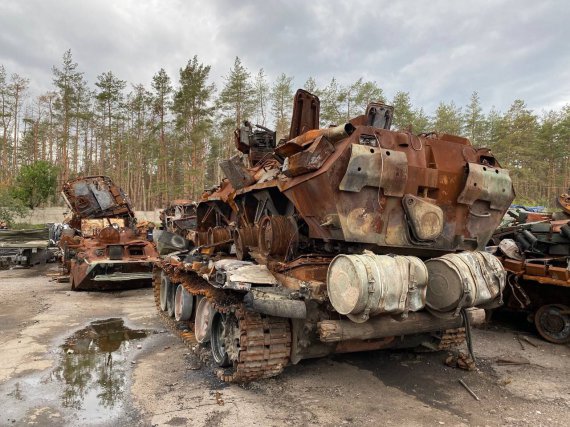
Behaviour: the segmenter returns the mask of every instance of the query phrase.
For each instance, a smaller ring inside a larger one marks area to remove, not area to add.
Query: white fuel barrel
[[[446,313],[468,307],[492,308],[498,306],[501,302],[501,297],[506,283],[506,273],[498,258],[486,252],[477,251],[449,254],[425,261],[429,274],[426,305],[430,309],[442,313]]]
[[[361,255],[346,255],[342,254],[335,257],[328,268],[327,277],[327,287],[328,295],[332,305],[338,313],[346,315],[355,322],[364,322],[371,316],[383,313],[390,313],[394,314],[421,310],[425,305],[427,280],[428,274],[425,264],[418,258],[410,256],[399,256],[377,255],[371,252],[366,252]]]

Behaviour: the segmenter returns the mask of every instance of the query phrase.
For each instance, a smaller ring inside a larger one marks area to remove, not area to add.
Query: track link
[[[449,350],[465,343],[466,339],[466,332],[464,327],[459,328],[445,330],[442,335],[439,341],[438,345],[437,350]]]
[[[186,290],[195,295],[203,295],[210,299],[216,310],[222,313],[233,313],[238,320],[239,330],[239,347],[238,360],[229,368],[221,368],[216,370],[217,377],[226,382],[246,382],[275,376],[280,374],[289,361],[291,349],[291,334],[290,325],[287,319],[279,318],[246,311],[240,303],[230,303],[231,297],[221,298],[224,293],[220,292],[213,296],[211,290],[199,289],[195,284],[191,284],[184,280],[182,284]],[[160,309],[160,271],[154,273],[153,284],[154,297],[157,310],[167,326],[182,339],[185,344],[192,348],[198,344],[192,331],[193,324],[189,322],[177,322]]]

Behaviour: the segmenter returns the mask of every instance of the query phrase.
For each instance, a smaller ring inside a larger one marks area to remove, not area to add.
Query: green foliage
[[[53,67],[53,89],[27,100],[27,79],[8,73],[0,63],[0,187],[15,187],[14,193],[4,191],[0,202],[11,212],[24,204],[31,206],[41,202],[35,186],[22,187],[22,178],[16,179],[19,169],[26,176],[39,160],[58,165],[60,182],[77,175],[108,174],[124,188],[138,208],[145,210],[160,207],[173,198],[197,198],[205,187],[212,188],[222,177],[218,162],[235,154],[234,131],[244,120],[275,127],[279,138],[287,136],[293,101],[293,78],[278,72],[270,80],[262,68],[253,77],[237,56],[219,93],[210,81],[212,69],[195,56],[181,69],[177,81],[172,81],[164,69],[158,70],[149,85],[136,84],[127,91],[127,83],[119,79],[110,71],[99,75],[94,85],[88,86],[70,52],[66,51],[59,67]],[[409,92],[397,91],[388,102],[395,107],[393,129],[406,130],[418,134],[435,130],[467,137],[475,147],[489,147],[513,178],[519,202],[553,206],[554,197],[570,188],[570,106],[538,114],[529,109],[522,100],[516,100],[505,113],[493,108],[484,112],[479,94],[474,91],[465,106],[441,102],[433,112],[414,106]],[[321,127],[342,123],[363,113],[370,102],[385,102],[386,97],[381,87],[373,80],[342,81],[332,77],[326,85],[320,85],[314,77],[308,77],[303,87],[320,98]]]
[[[433,126],[437,132],[440,132],[455,135],[462,135],[462,121],[461,108],[456,106],[453,101],[448,104],[441,102],[436,109]]]
[[[293,77],[282,73],[277,78],[271,90],[272,111],[275,121],[275,129],[277,136],[277,141],[284,137],[288,136],[289,132],[290,120],[292,112],[293,86],[292,85]]]
[[[16,218],[24,216],[28,212],[27,208],[22,201],[12,196],[11,191],[7,188],[0,188],[0,222],[4,222],[7,223],[9,227],[12,227]]]
[[[57,188],[57,182],[58,168],[52,164],[46,161],[39,161],[30,165],[22,166],[17,176],[11,192],[13,197],[22,202],[28,209],[33,209],[46,202],[50,196],[54,196]]]
[[[254,83],[255,96],[256,108],[255,106],[256,123],[265,126],[266,124],[266,118],[268,111],[267,107],[268,101],[270,94],[270,88],[267,82],[267,77],[262,67],[259,71],[255,78]]]
[[[225,78],[225,84],[220,94],[218,102],[224,111],[224,116],[230,117],[234,118],[235,127],[239,127],[243,121],[252,116],[256,106],[255,99],[255,90],[250,79],[250,74],[247,69],[243,66],[239,57],[235,57],[234,65],[230,70],[229,74]]]
[[[410,96],[408,92],[398,91],[393,98],[392,103],[394,110],[393,124],[396,129],[403,129],[401,130],[412,128],[413,130],[414,116]]]
[[[478,93],[476,91],[471,94],[470,102],[466,107],[463,117],[463,132],[466,137],[470,139],[471,142],[474,146],[479,147],[484,139],[486,128],[486,123],[484,114],[483,114]]]

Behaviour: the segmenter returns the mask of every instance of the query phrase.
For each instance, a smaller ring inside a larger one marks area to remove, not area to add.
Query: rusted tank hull
[[[212,357],[221,368],[219,378],[230,381],[245,381],[277,375],[288,364],[337,352],[420,346],[439,350],[464,341],[467,309],[498,305],[505,283],[504,268],[491,262],[494,272],[486,273],[487,254],[481,253],[514,197],[511,179],[488,149],[475,149],[467,139],[451,135],[423,134],[389,130],[394,108],[372,102],[364,114],[338,126],[317,130],[319,99],[301,90],[296,96],[295,107],[308,109],[294,112],[289,140],[278,145],[273,132],[247,122],[235,132],[237,149],[248,157],[234,156],[220,165],[226,177],[218,187],[206,191],[196,205],[196,228],[192,234],[206,237],[194,240],[194,249],[166,256],[157,266],[154,285],[158,308],[165,317],[175,316],[176,296],[185,292],[210,308],[186,325],[210,325]],[[429,259],[471,250],[474,256],[459,257],[452,273],[436,282],[439,293],[453,293],[451,305],[430,293]],[[480,283],[488,287],[473,298],[468,297]],[[333,341],[324,326],[339,326]]]
[[[71,284],[73,290],[98,290],[102,291],[111,290],[133,289],[152,286],[152,270],[153,266],[151,262],[143,262],[113,263],[102,261],[92,264],[78,264],[72,261],[70,275]]]

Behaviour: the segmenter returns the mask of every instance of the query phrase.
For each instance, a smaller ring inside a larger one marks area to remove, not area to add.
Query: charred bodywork
[[[185,238],[192,240],[194,230],[196,229],[196,203],[189,200],[174,200],[160,214],[162,229],[172,233],[175,233]]]
[[[73,213],[69,224],[71,228],[64,230],[60,242],[63,253],[63,263],[70,276],[72,290],[96,290],[117,289],[150,285],[152,278],[152,267],[158,256],[153,244],[146,239],[146,233],[137,228],[134,214],[130,201],[121,188],[115,185],[110,178],[103,176],[77,178],[67,182],[63,189],[63,195]]]
[[[196,208],[196,248],[186,253],[173,254],[162,260],[155,276],[156,299],[161,308],[182,321],[193,321],[198,341],[211,340],[213,358],[223,369],[217,374],[226,381],[244,381],[278,374],[286,364],[333,353],[423,345],[437,350],[463,341],[465,321],[481,321],[481,308],[499,305],[506,276],[498,260],[482,251],[514,197],[511,180],[488,149],[475,149],[466,138],[442,134],[416,134],[390,131],[393,108],[384,104],[370,103],[365,113],[340,126],[318,129],[319,99],[301,89],[295,96],[290,136],[278,144],[272,131],[246,123],[235,134],[238,154],[220,165],[226,177],[218,187],[204,193]]]
[[[570,215],[568,194],[563,194],[557,199],[562,211],[551,213],[538,213],[510,210],[510,223],[497,229],[491,240],[498,256],[508,273],[504,309],[526,312],[541,336],[548,341],[560,344],[570,342]]]

